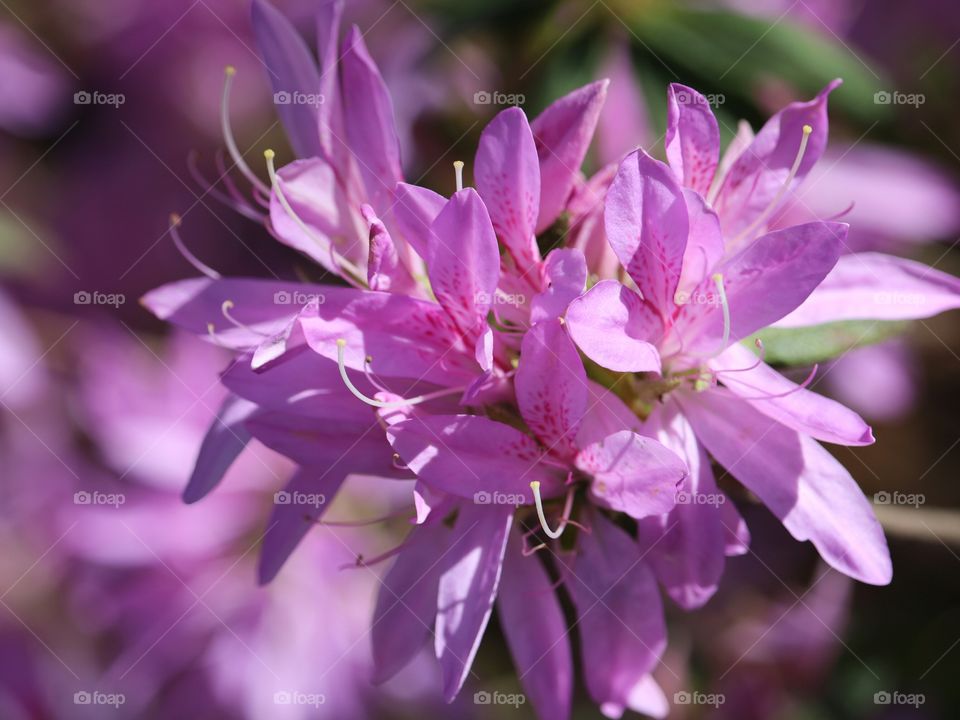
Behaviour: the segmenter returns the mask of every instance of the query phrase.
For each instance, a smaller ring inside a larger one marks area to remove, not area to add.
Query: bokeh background
[[[217,346],[169,333],[136,302],[151,287],[195,274],[171,241],[169,215],[180,214],[182,237],[193,253],[224,274],[294,278],[307,271],[304,260],[229,207],[229,187],[213,181],[224,167],[220,107],[225,65],[237,67],[230,114],[240,149],[258,173],[267,146],[291,159],[255,49],[245,0],[0,0],[0,713],[0,718],[442,718],[532,718],[529,706],[484,705],[474,692],[520,693],[495,620],[488,631],[469,684],[454,707],[440,703],[435,668],[427,654],[385,687],[370,686],[369,623],[381,568],[344,568],[395,544],[401,525],[317,526],[272,585],[256,586],[255,557],[273,495],[292,471],[289,463],[262,447],[250,447],[213,496],[188,507],[179,498],[204,432],[222,398],[216,376],[229,359]],[[831,97],[831,150],[785,215],[828,217],[847,211],[854,249],[879,249],[916,258],[960,276],[960,123],[960,7],[952,0],[728,0],[720,3],[655,0],[353,0],[346,18],[358,24],[393,93],[408,177],[446,193],[453,188],[452,160],[471,160],[480,130],[506,100],[534,115],[551,99],[599,76],[614,81],[589,163],[593,170],[639,144],[661,154],[666,84],[679,80],[711,96],[727,140],[741,117],[755,126],[787,101],[809,97],[835,76],[846,81]],[[748,497],[736,496],[753,532],[753,553],[730,560],[720,592],[702,611],[670,614],[670,647],[657,674],[679,718],[960,718],[960,322],[950,313],[849,353],[820,371],[815,387],[848,403],[875,425],[876,445],[837,453],[876,504],[891,544],[896,576],[888,588],[861,587],[826,569]],[[327,512],[332,519],[388,515],[399,499],[361,480]],[[275,0],[312,38],[314,0]],[[579,688],[574,717],[601,717]]]

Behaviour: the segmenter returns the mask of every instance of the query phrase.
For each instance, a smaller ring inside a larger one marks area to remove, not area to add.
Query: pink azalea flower
[[[818,221],[764,233],[765,226],[799,178],[808,172],[826,143],[826,98],[832,84],[810,103],[794,103],[773,117],[752,140],[736,139],[721,162],[717,126],[705,97],[686,87],[671,86],[668,98],[667,165],[637,150],[623,161],[605,199],[605,233],[633,286],[609,280],[598,283],[568,308],[565,322],[582,353],[603,367],[623,373],[646,373],[628,383],[631,408],[648,417],[647,431],[688,459],[691,497],[718,497],[706,452],[763,501],[797,539],[811,541],[830,565],[867,583],[886,584],[892,568],[883,534],[867,501],[848,472],[815,441],[860,446],[874,441],[869,427],[850,410],[784,378],[738,342],[766,326],[795,327],[851,319],[904,319],[925,317],[960,305],[960,281],[914,262],[874,253],[843,255],[846,225]],[[717,586],[725,553],[720,538],[736,529],[725,522],[720,503],[678,506],[672,515],[674,539],[654,549],[654,567],[673,598],[688,607],[703,603]],[[912,302],[884,300],[902,294]]]

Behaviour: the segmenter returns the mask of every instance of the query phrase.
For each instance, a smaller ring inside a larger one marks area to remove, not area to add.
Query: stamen
[[[231,311],[235,306],[234,301],[227,299],[221,305],[221,311],[223,316],[232,324],[239,329],[264,338],[268,338],[271,336],[266,333],[254,329],[235,318],[231,315]],[[212,327],[212,322],[209,326]]]
[[[178,228],[181,223],[181,217],[175,213],[170,214],[170,233],[176,247],[183,257],[196,269],[203,274],[212,279],[217,280],[221,279],[221,275],[197,258],[187,249],[179,235]]]
[[[336,340],[338,351],[338,365],[341,377],[348,390],[356,397],[368,405],[383,409],[397,409],[415,405],[442,397],[464,392],[468,386],[443,389],[408,399],[402,399],[397,401],[385,402],[371,398],[362,393],[352,382],[347,373],[345,362],[345,354],[346,342],[343,338]]]
[[[263,216],[249,205],[245,199],[237,195],[224,193],[220,190],[203,174],[198,165],[199,153],[193,150],[188,153],[187,162],[188,170],[196,183],[220,202],[243,216],[256,222],[263,222]],[[229,180],[225,172],[221,171],[223,178]],[[230,182],[226,182],[229,190],[231,186]]]
[[[308,516],[308,519],[315,524],[334,527],[365,527],[390,521],[400,517],[409,516],[412,511],[412,507],[405,507],[394,512],[375,518],[367,520],[347,521],[319,520],[314,520]]]
[[[310,229],[291,207],[281,188],[274,164],[275,152],[271,149],[266,149],[264,154],[273,191],[284,210],[297,226],[304,233],[320,246],[330,250],[331,259],[337,267],[344,269],[358,282],[364,285],[365,274],[352,263],[338,254],[335,254],[332,243],[320,237]]]
[[[540,481],[532,481],[530,484],[534,497],[538,518],[545,534],[552,539],[558,539],[564,531],[568,523],[570,512],[572,508],[573,490],[568,493],[560,524],[556,530],[551,530],[547,522],[544,511],[540,490]]]
[[[730,373],[747,372],[755,369],[765,362],[765,347],[762,341],[758,337],[755,341],[756,346],[760,351],[760,355],[757,361],[752,365],[745,368],[729,369],[713,371],[713,375],[717,376],[723,374]]]
[[[738,399],[747,400],[764,400],[775,399],[785,397],[799,391],[807,388],[813,380],[818,370],[819,365],[815,364],[807,378],[800,384],[796,387],[782,393],[776,394],[770,394],[754,396],[743,396],[737,395]],[[759,391],[759,389],[747,383],[742,383],[743,385]]]
[[[715,273],[712,277],[718,292],[722,306],[724,327],[721,351],[728,346],[730,335],[731,326],[729,304],[726,295],[722,273]]]
[[[762,212],[743,230],[730,243],[734,246],[744,239],[748,237],[762,225],[768,217],[779,205],[789,190],[802,162],[807,146],[809,138],[813,131],[812,125],[804,125],[802,129],[802,135],[798,151],[793,164],[784,182],[772,200]]]
[[[263,192],[268,193],[266,185],[256,176],[245,162],[236,145],[230,123],[229,110],[231,89],[236,70],[233,66],[227,66],[225,70],[225,79],[221,103],[221,129],[229,153],[236,166],[252,185]]]
[[[459,160],[452,163],[454,167],[456,176],[456,187],[458,192],[463,190],[463,174],[464,162]]]

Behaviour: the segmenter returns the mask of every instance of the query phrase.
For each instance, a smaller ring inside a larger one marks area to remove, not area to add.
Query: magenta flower
[[[763,501],[797,539],[812,541],[827,562],[853,578],[880,585],[890,581],[891,567],[884,537],[869,505],[849,473],[815,441],[860,446],[874,441],[869,427],[850,410],[782,377],[738,342],[769,325],[792,327],[850,319],[899,319],[923,317],[960,305],[960,281],[916,263],[874,253],[843,256],[846,225],[828,222],[807,223],[763,234],[766,223],[823,149],[826,136],[825,97],[835,82],[810,103],[795,103],[773,117],[748,145],[735,140],[721,163],[719,159],[719,132],[705,97],[686,87],[670,87],[666,165],[639,151],[626,156],[606,196],[605,231],[612,248],[636,288],[603,280],[570,305],[565,318],[572,337],[585,355],[603,367],[622,373],[644,373],[614,381],[634,411],[647,418],[647,431],[688,459],[691,497],[713,498],[717,492],[706,451]],[[717,586],[725,554],[720,538],[736,529],[725,522],[721,503],[679,505],[670,518],[640,532],[660,532],[669,521],[668,540],[652,551],[654,567],[673,598],[688,608],[702,604]],[[916,299],[908,303],[884,301],[901,293]]]

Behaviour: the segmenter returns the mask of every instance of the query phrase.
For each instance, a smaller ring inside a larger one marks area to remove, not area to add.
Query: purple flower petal
[[[667,102],[667,127],[665,139],[666,154],[670,165],[680,182],[705,197],[714,177],[719,160],[720,142],[719,127],[706,97],[689,87],[674,83],[669,86]]]
[[[662,317],[667,318],[672,312],[689,231],[689,222],[683,193],[670,168],[638,149],[626,157],[621,165],[606,197],[605,218],[606,233],[611,246],[629,275],[636,283],[643,297],[657,309]]]
[[[459,692],[470,670],[491,613],[500,579],[502,562],[513,517],[513,507],[463,505],[460,510],[448,545],[437,548],[443,555],[442,562],[443,571],[439,579],[435,647],[441,669],[444,699],[451,703]]]
[[[289,97],[296,93],[315,96],[320,93],[321,80],[316,65],[308,48],[289,20],[266,0],[253,0],[251,11],[252,26],[257,46],[264,61],[275,97],[283,92]],[[318,127],[318,104],[306,102],[275,102],[277,109],[293,148],[298,157],[305,158],[320,155],[322,151]]]
[[[550,578],[537,555],[524,557],[522,553],[523,542],[518,532],[513,532],[510,536],[503,564],[503,576],[497,603],[500,622],[514,661],[521,684],[538,716],[555,720],[567,720],[570,715],[574,677],[567,623]]]
[[[539,323],[525,334],[521,347],[521,361],[515,377],[516,396],[521,415],[529,428],[550,452],[562,457],[572,457],[576,452],[575,439],[587,405],[587,382],[585,369],[576,348],[558,319]]]
[[[960,308],[960,280],[926,265],[914,261],[879,253],[866,252],[841,257],[833,269],[800,307],[776,323],[777,327],[798,327],[845,320],[869,319],[886,320],[904,320],[930,317],[946,310]]]
[[[649,684],[648,673],[654,668],[666,646],[666,631],[660,597],[654,577],[642,560],[639,548],[632,538],[598,512],[593,512],[589,521],[592,533],[579,535],[579,550],[567,585],[578,614],[583,668],[588,691],[608,717],[619,717],[625,708],[643,710],[638,701]]]
[[[613,280],[607,280],[599,283],[571,303],[566,312],[566,322],[571,336],[581,350],[593,361],[608,369],[623,372],[661,372],[660,357],[655,344],[663,334],[662,323],[649,304],[644,302],[634,291]]]
[[[802,388],[762,362],[746,347],[735,344],[709,362],[710,368],[721,373],[719,377],[720,382],[738,396],[748,398],[751,405],[766,415],[794,430],[811,436],[821,441],[853,446],[873,444],[874,440],[871,429],[858,414],[835,401]],[[766,395],[775,396],[768,399],[758,399]]]
[[[522,110],[513,107],[502,111],[487,125],[481,136],[475,159],[474,175],[477,189],[487,207],[498,237],[522,269],[541,260],[535,239],[541,189],[540,169],[534,138],[527,119]]]
[[[865,583],[883,585],[889,583],[892,575],[891,561],[882,529],[869,502],[846,469],[815,441],[776,422],[725,390],[713,390],[682,398],[683,409],[707,450],[736,478],[761,499],[796,539],[811,541],[829,564],[844,573]]]
[[[605,98],[609,81],[601,80],[582,87],[553,102],[530,124],[539,158],[541,188],[536,232],[540,233],[549,228],[564,209],[576,181],[579,177],[584,158],[590,145]]]

